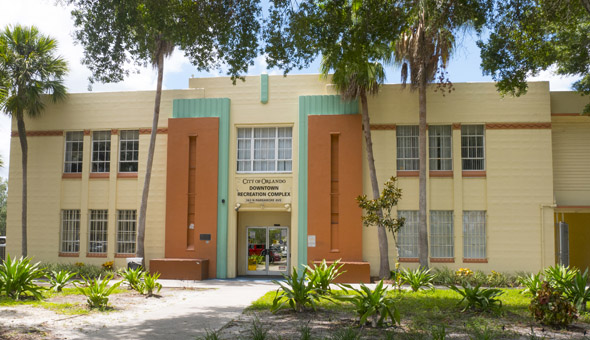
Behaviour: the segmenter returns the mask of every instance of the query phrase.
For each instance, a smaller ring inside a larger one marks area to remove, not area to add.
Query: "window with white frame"
[[[119,210],[117,217],[117,254],[134,254],[136,250],[136,210]]]
[[[60,244],[60,253],[79,253],[80,233],[80,210],[61,210],[61,221]]]
[[[454,258],[454,245],[453,222],[453,211],[430,211],[430,257],[435,258]]]
[[[463,257],[470,259],[486,259],[486,215],[485,211],[463,211]]]
[[[398,211],[398,218],[405,218],[404,226],[399,229],[397,237],[398,239],[399,253],[399,257],[404,258],[418,258],[418,250],[419,230],[418,232],[419,216],[418,211]]]
[[[119,172],[137,172],[138,170],[139,139],[139,130],[121,130],[119,136],[119,146],[120,144],[119,153]]]
[[[412,171],[419,170],[419,126],[397,126],[396,130],[397,150],[397,170],[402,171]]]
[[[484,125],[461,125],[461,134],[462,166],[463,170],[485,170],[485,157],[484,134]]]
[[[444,171],[448,171],[452,170],[452,131],[451,126],[429,126],[429,169],[435,171],[439,170]]]
[[[89,223],[89,245],[88,252],[102,254],[107,252],[107,241],[108,219],[108,210],[90,210]]]
[[[83,131],[66,131],[65,146],[64,169],[64,173],[82,173],[83,157],[83,142],[84,136]]]
[[[111,140],[111,131],[94,131],[92,137],[92,153],[91,172],[96,173],[106,173],[110,171],[110,162]]]
[[[237,171],[245,173],[288,172],[292,171],[292,127],[270,127],[268,128],[238,128],[237,163]]]

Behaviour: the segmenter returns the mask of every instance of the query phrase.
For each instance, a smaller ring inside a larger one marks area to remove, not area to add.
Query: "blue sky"
[[[74,43],[72,36],[74,29],[73,22],[70,16],[70,9],[54,5],[55,0],[0,0],[0,28],[10,24],[34,25],[38,27],[41,32],[57,39],[59,43],[59,53],[68,60],[70,72],[65,81],[70,93],[87,92],[89,71],[80,62],[82,55],[82,48]],[[466,36],[462,41],[458,41],[458,47],[454,56],[450,63],[448,70],[451,82],[469,82],[492,81],[491,77],[484,77],[480,69],[479,51],[475,44],[476,36]],[[197,72],[183,55],[181,51],[176,51],[165,63],[164,89],[183,89],[188,87],[188,78],[192,76],[202,77],[225,76],[223,72],[218,71],[206,72]],[[94,84],[93,92],[119,91],[155,90],[156,85],[156,72],[151,68],[146,68],[129,77],[123,82],[115,84]],[[10,120],[6,115],[0,114],[0,155],[6,166],[0,169],[0,177],[8,177],[8,171],[11,127]],[[547,71],[529,80],[545,80],[550,81],[551,90],[568,90],[574,79],[558,77]],[[283,74],[280,70],[267,70],[263,57],[259,57],[254,66],[249,70],[248,75],[258,75],[263,72],[271,74]],[[399,83],[400,77],[399,70],[391,66],[387,73],[387,83]],[[317,61],[307,69],[290,73],[293,74],[303,73],[308,74],[319,72],[319,62]]]

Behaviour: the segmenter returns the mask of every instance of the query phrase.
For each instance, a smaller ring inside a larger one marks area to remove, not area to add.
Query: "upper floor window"
[[[451,126],[429,126],[429,166],[430,170],[437,170],[448,171],[452,170],[452,133]]]
[[[238,128],[237,171],[246,173],[265,172],[292,172],[292,127],[272,127],[270,128]]]
[[[396,130],[397,140],[397,170],[402,171],[409,171],[407,170],[415,171],[419,170],[419,130],[418,126],[397,126]]]
[[[485,170],[485,157],[484,134],[484,129],[483,125],[461,125],[461,142],[462,164],[463,170]]]
[[[111,131],[94,131],[92,137],[92,153],[91,172],[96,173],[105,173],[110,171],[110,161],[111,139]]]
[[[70,131],[66,132],[65,147],[64,173],[82,173],[83,155],[83,140],[84,136],[83,131]]]
[[[119,172],[137,172],[138,170],[139,139],[139,130],[123,130],[120,131]]]

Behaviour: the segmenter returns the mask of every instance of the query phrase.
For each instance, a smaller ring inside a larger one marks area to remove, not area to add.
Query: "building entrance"
[[[283,226],[275,227],[247,227],[247,254],[248,258],[247,265],[247,273],[250,275],[277,275],[287,273],[289,266],[289,231],[288,227]]]

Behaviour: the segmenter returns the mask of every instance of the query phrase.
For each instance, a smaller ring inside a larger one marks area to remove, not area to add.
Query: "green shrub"
[[[347,293],[346,287],[356,293],[354,294],[336,296],[340,300],[351,302],[356,313],[360,317],[359,321],[360,325],[365,325],[369,319],[372,326],[375,327],[382,326],[384,321],[390,318],[393,324],[400,322],[400,316],[399,311],[395,305],[394,299],[388,295],[387,288],[383,286],[383,279],[376,286],[374,290],[372,290],[362,283],[360,289],[356,289],[349,285],[342,285]]]
[[[66,270],[62,270],[57,272],[56,271],[52,271],[49,276],[49,283],[52,291],[57,292],[61,292],[62,290],[72,278],[78,274],[75,272],[70,272]]]
[[[340,271],[344,264],[340,264],[338,259],[328,266],[325,259],[318,265],[314,265],[314,267],[305,266],[306,270],[306,276],[318,294],[323,295],[328,294],[330,290],[330,284],[338,277],[344,273]]]
[[[419,268],[414,270],[407,269],[403,269],[400,273],[403,282],[410,285],[411,289],[415,292],[418,291],[424,287],[431,289],[434,288],[432,283],[434,275],[430,273],[430,269]]]
[[[521,292],[524,294],[529,293],[535,296],[542,285],[541,273],[536,273],[538,274],[530,274],[527,276],[523,276],[518,278],[518,282],[523,286],[526,288]]]
[[[560,292],[565,293],[573,283],[577,273],[580,272],[575,268],[570,269],[569,266],[556,265],[544,269],[545,280],[549,282],[549,284]]]
[[[434,268],[434,273],[433,284],[443,285],[446,286],[458,283],[457,280],[456,275],[454,271],[447,267],[442,267],[440,268]]]
[[[0,264],[0,292],[4,291],[6,295],[15,300],[19,300],[22,296],[31,295],[37,299],[41,299],[42,296],[41,291],[45,289],[45,288],[38,286],[34,281],[44,277],[45,273],[39,263],[31,264],[31,258],[25,257],[26,258],[21,257],[18,261],[16,258],[12,258],[7,254],[6,260]]]
[[[119,270],[119,274],[123,279],[124,282],[127,283],[128,287],[139,292],[141,291],[141,281],[144,275],[143,268],[140,266],[134,269],[127,268]]]
[[[160,283],[157,282],[157,281],[160,275],[159,273],[155,273],[152,275],[148,274],[150,273],[145,273],[143,277],[143,282],[140,283],[140,287],[141,289],[140,293],[147,296],[147,297],[151,297],[155,292],[156,294],[161,290],[162,286]]]
[[[104,279],[98,278],[83,278],[85,284],[81,285],[75,284],[76,288],[84,295],[87,297],[87,302],[90,309],[96,308],[100,310],[104,310],[107,307],[109,298],[113,291],[121,285],[122,281],[116,283],[110,286],[109,287],[109,283],[113,277],[112,275],[107,275]]]
[[[564,327],[572,323],[577,317],[575,308],[570,301],[567,300],[557,288],[552,287],[549,283],[545,281],[542,284],[541,288],[532,299],[529,308],[535,320],[544,324],[552,326]]]
[[[492,270],[490,274],[488,275],[487,276],[486,281],[487,279],[487,284],[491,287],[506,287],[511,286],[511,283],[509,282],[509,278],[506,274],[498,272]]]
[[[301,275],[298,273],[296,268],[294,266],[293,268],[291,277],[283,274],[284,281],[279,281],[273,280],[272,282],[280,286],[276,293],[271,310],[273,313],[287,304],[294,310],[298,312],[302,312],[307,305],[316,310],[316,302],[319,298],[319,297],[312,283],[305,280],[307,271],[306,267]]]
[[[77,272],[77,278],[94,278],[103,277],[112,273],[112,272],[102,267],[102,266],[86,264],[79,262],[77,263],[43,263],[42,267],[46,268],[46,271],[49,272],[55,271],[57,272],[65,270],[71,272]]]
[[[587,287],[588,281],[588,272],[587,268],[583,274],[577,273],[570,285],[569,284],[566,288],[565,294],[568,300],[573,303],[578,311],[586,311],[586,305],[589,300],[590,302],[590,288]]]
[[[458,304],[462,304],[463,300],[467,302],[467,306],[462,310],[464,311],[468,309],[478,309],[484,311],[491,310],[495,308],[501,308],[502,304],[501,300],[497,298],[504,293],[503,291],[497,288],[480,288],[480,285],[472,286],[468,283],[462,284],[463,290],[454,285],[447,286],[452,290],[458,293],[463,297]]]

